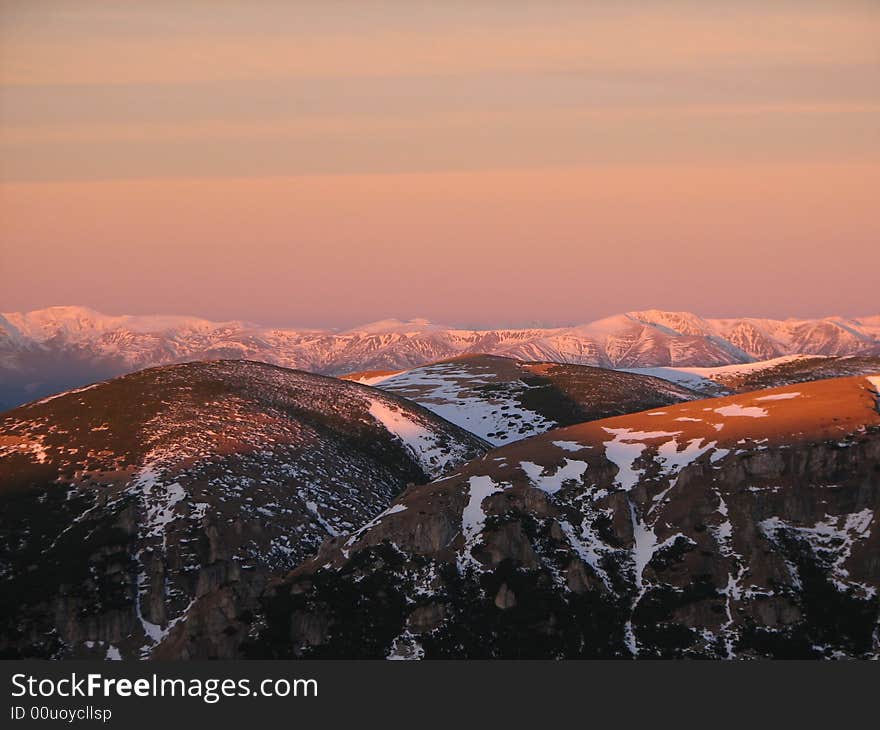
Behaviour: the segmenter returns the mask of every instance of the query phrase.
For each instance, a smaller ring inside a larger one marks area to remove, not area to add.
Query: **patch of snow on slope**
[[[591,448],[591,447],[583,445],[577,442],[571,441],[553,441],[552,444],[558,448],[568,452],[577,452],[587,448]]]
[[[44,404],[63,396],[71,395],[81,393],[97,387],[102,383],[96,383],[86,386],[69,390],[55,394],[29,404],[29,407],[31,407]]]
[[[704,438],[697,438],[689,440],[685,446],[680,451],[678,441],[674,438],[660,445],[657,452],[663,466],[664,473],[671,476],[677,475],[682,469],[690,464],[703,454],[713,449],[717,442],[711,441],[703,445]]]
[[[326,533],[332,537],[336,537],[340,534],[320,513],[317,503],[313,501],[305,501],[305,505],[306,507]]]
[[[769,395],[756,398],[757,401],[774,401],[787,400],[795,398],[801,396],[801,392],[788,392],[782,393]]]
[[[714,464],[722,459],[730,453],[730,449],[719,448],[721,449],[715,449],[710,458],[710,463]]]
[[[27,439],[20,443],[14,443],[8,446],[4,446],[0,445],[0,459],[16,452],[29,455],[36,462],[42,464],[46,462],[49,456],[49,452],[47,448],[44,444],[45,436],[42,434],[28,434]]]
[[[632,368],[624,369],[624,371],[657,377],[706,394],[717,393],[719,388],[719,380],[756,373],[809,357],[814,358],[819,355],[799,355],[789,355],[761,361],[709,367],[689,366],[675,366]]]
[[[645,431],[635,431],[625,428],[617,429],[603,428],[615,437],[611,440],[604,442],[606,458],[618,467],[615,484],[629,493],[638,483],[644,472],[635,468],[635,463],[649,446],[647,442],[667,438],[657,446],[657,456],[663,474],[669,478],[669,486],[652,500],[652,505],[643,516],[629,494],[627,497],[633,533],[633,544],[631,557],[637,591],[630,608],[634,611],[647,590],[643,577],[644,570],[658,552],[675,542],[679,537],[688,538],[678,533],[660,541],[655,531],[656,523],[649,520],[654,507],[661,505],[666,495],[677,483],[677,476],[686,466],[715,447],[716,441],[705,443],[703,438],[691,439],[681,450],[676,438],[683,432]],[[638,641],[630,618],[625,627],[625,640],[631,652],[637,656],[639,652]]]
[[[672,432],[656,431],[652,432],[634,431],[628,428],[615,429],[605,428],[603,429],[614,436],[612,440],[604,442],[606,458],[618,467],[616,485],[627,491],[631,490],[638,482],[642,475],[642,471],[634,468],[634,464],[648,445],[645,440],[666,437],[673,438],[682,432]]]
[[[805,541],[817,556],[827,562],[829,566],[830,579],[838,590],[845,592],[854,586],[859,588],[867,598],[872,598],[876,593],[876,588],[851,581],[845,565],[857,540],[865,540],[870,537],[871,532],[869,528],[874,518],[873,509],[867,508],[858,512],[842,515],[826,515],[825,519],[810,527],[792,525],[776,517],[769,518],[758,524],[767,537],[774,540],[777,532],[781,531]],[[800,577],[795,574],[791,578],[798,583]]]
[[[716,441],[711,441],[703,445],[704,438],[691,439],[680,451],[678,441],[674,438],[660,445],[657,450],[657,455],[661,465],[662,473],[669,478],[668,486],[653,498],[649,512],[663,504],[667,495],[677,484],[680,472],[702,455],[713,450],[717,443]]]
[[[425,653],[421,642],[408,631],[405,631],[393,640],[388,654],[386,656],[386,660],[393,661],[417,661],[423,659]]]
[[[714,412],[726,417],[744,417],[761,418],[769,415],[765,409],[759,407],[749,406],[744,406],[736,404],[729,405],[714,409]]]
[[[165,527],[175,518],[175,507],[188,496],[182,485],[176,482],[167,485],[161,484],[160,469],[154,461],[148,457],[146,463],[130,486],[126,491],[139,497],[144,507],[145,512],[141,527],[141,536],[148,538],[162,537],[163,550],[166,545]]]
[[[462,533],[465,542],[463,556],[465,561],[471,559],[471,550],[478,540],[486,521],[486,514],[482,506],[484,500],[488,497],[504,490],[510,485],[504,483],[498,484],[489,476],[474,476],[469,478],[469,500],[462,513]]]
[[[557,426],[556,422],[522,406],[517,396],[523,390],[530,387],[519,381],[507,383],[497,381],[489,371],[484,376],[472,365],[466,368],[456,363],[438,363],[388,377],[380,382],[381,388],[413,400],[434,413],[497,446],[547,431]],[[521,426],[532,427],[520,433]]]
[[[535,487],[549,494],[554,494],[560,490],[567,481],[579,481],[588,468],[588,463],[564,458],[565,463],[562,467],[557,467],[554,473],[550,474],[545,473],[549,468],[527,461],[521,462],[520,466]]]
[[[638,511],[634,503],[629,499],[629,508],[632,525],[634,546],[632,552],[634,576],[637,592],[630,607],[634,612],[640,601],[644,597],[648,587],[645,583],[643,577],[644,571],[657,552],[673,544],[680,536],[692,543],[691,539],[681,533],[677,533],[660,542],[654,530],[654,526],[649,524],[639,516]],[[632,624],[631,617],[625,627],[625,640],[631,652],[637,657],[639,651],[638,644]]]
[[[369,413],[391,433],[396,436],[413,455],[426,473],[433,478],[439,477],[456,455],[444,446],[442,436],[417,423],[407,416],[403,410],[395,406],[386,404],[379,400],[371,399]]]
[[[608,589],[612,589],[612,582],[606,571],[602,566],[602,561],[606,554],[614,551],[609,549],[599,534],[594,528],[594,519],[585,519],[576,527],[564,519],[560,519],[559,524],[570,543],[581,559],[591,567],[600,578]]]

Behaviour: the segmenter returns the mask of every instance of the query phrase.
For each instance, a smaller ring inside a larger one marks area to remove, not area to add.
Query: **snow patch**
[[[560,467],[556,467],[555,472],[551,474],[544,474],[549,468],[528,461],[520,462],[520,466],[535,487],[549,494],[554,494],[560,490],[567,481],[579,481],[588,468],[588,463],[564,458],[565,464]]]
[[[644,570],[659,551],[672,544],[681,536],[693,545],[693,540],[679,532],[659,542],[653,526],[649,524],[640,517],[634,503],[629,499],[629,507],[633,533],[633,547],[631,555],[633,562],[634,577],[637,592],[631,605],[633,613],[647,591],[647,587],[643,577]],[[625,640],[630,650],[634,656],[638,656],[639,650],[631,619],[625,625]]]
[[[774,541],[777,531],[783,531],[806,542],[817,556],[827,561],[829,568],[829,577],[837,589],[844,592],[853,587],[859,588],[866,598],[871,598],[877,593],[874,587],[852,581],[845,566],[856,541],[865,540],[871,536],[870,526],[874,518],[873,509],[866,508],[858,512],[841,515],[826,515],[825,519],[810,527],[793,525],[775,517],[770,518],[759,523],[761,530],[770,539]],[[794,566],[789,565],[793,582],[798,583],[800,579]]]
[[[90,385],[66,391],[46,397],[31,404],[29,404],[29,407],[45,404],[55,399],[65,396],[84,392],[97,387],[102,383],[96,383]]]
[[[158,470],[154,466],[148,465],[142,468],[139,474],[128,491],[138,493],[146,509],[142,525],[144,529],[143,536],[148,538],[162,536],[163,550],[166,544],[165,531],[166,526],[175,518],[175,506],[187,497],[187,493],[179,483],[175,482],[166,486],[161,484]]]
[[[785,392],[787,393],[782,393],[763,396],[756,398],[756,401],[774,401],[787,400],[795,398],[801,396],[801,392]]]
[[[387,404],[377,399],[370,399],[369,414],[392,434],[397,437],[412,454],[428,476],[435,478],[444,473],[451,462],[456,459],[457,454],[451,453],[448,446],[444,444],[445,438],[413,420],[399,407]]]
[[[714,412],[726,417],[744,417],[761,418],[769,416],[768,411],[762,408],[753,406],[743,406],[739,404],[731,404],[731,405],[715,408]]]
[[[565,451],[570,452],[577,452],[587,448],[591,448],[591,447],[583,445],[577,442],[571,441],[553,441],[552,444],[557,447]]]
[[[530,387],[521,381],[499,382],[490,369],[482,370],[472,363],[465,366],[455,362],[430,365],[393,375],[381,381],[381,388],[413,400],[434,413],[497,446],[545,432],[557,426],[556,422],[522,406],[519,395]]]
[[[326,533],[332,537],[337,537],[339,533],[328,521],[324,519],[320,512],[317,504],[313,501],[306,501],[305,504],[306,507]]]
[[[463,557],[464,561],[472,560],[471,550],[476,544],[485,525],[487,515],[483,509],[482,504],[487,497],[505,490],[510,486],[505,483],[498,484],[490,476],[473,476],[468,480],[469,490],[469,500],[462,513],[462,527],[461,531],[464,538],[464,543]]]
[[[605,431],[613,435],[614,439],[604,442],[606,458],[618,468],[618,473],[614,484],[627,491],[635,487],[641,477],[643,472],[634,468],[634,464],[649,445],[643,442],[648,439],[656,439],[664,437],[674,437],[681,434],[681,431],[675,432],[655,431],[651,432],[637,431],[628,428],[612,429],[603,427]]]

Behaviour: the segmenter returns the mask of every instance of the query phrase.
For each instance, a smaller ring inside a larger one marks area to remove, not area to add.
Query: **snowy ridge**
[[[466,447],[450,442],[448,434],[437,428],[430,428],[425,422],[419,423],[411,413],[407,414],[401,406],[376,399],[370,399],[369,413],[392,434],[399,439],[413,455],[429,477],[436,478],[448,471],[451,466],[466,460]]]
[[[465,354],[488,353],[529,361],[547,361],[621,368],[719,366],[798,354],[835,355],[880,354],[880,317],[849,318],[832,317],[814,320],[704,319],[689,313],[650,311],[622,314],[578,326],[551,328],[498,329],[461,329],[433,324],[425,320],[386,320],[343,331],[271,328],[239,321],[213,322],[201,318],[177,316],[108,316],[82,306],[6,313],[0,319],[0,366],[9,371],[10,383],[20,383],[11,404],[28,400],[24,385],[42,382],[31,398],[55,391],[146,367],[190,360],[229,358],[251,359],[321,373],[336,374],[366,370],[399,370]],[[52,365],[66,359],[85,372],[74,380],[64,380]]]
[[[556,426],[557,422],[523,406],[518,397],[520,391],[529,387],[521,381],[505,382],[498,378],[492,366],[466,361],[438,363],[387,376],[381,376],[364,381],[416,401],[438,415],[497,446],[522,437],[523,433],[530,434],[541,433]]]
[[[447,360],[398,372],[382,373],[356,373],[344,377],[355,382],[369,384],[417,403],[432,412],[497,446],[506,444],[544,432],[556,427],[695,398],[694,392],[670,384],[664,380],[588,366],[522,362],[499,356],[475,355]]]

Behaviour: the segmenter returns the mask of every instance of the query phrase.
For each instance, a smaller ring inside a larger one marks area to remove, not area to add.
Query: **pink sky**
[[[534,3],[302,3],[256,2],[54,3],[0,2],[0,267],[0,312],[76,302],[111,313],[177,312],[291,325],[342,326],[393,316],[467,325],[581,322],[628,308],[690,309],[708,316],[862,314],[878,311],[877,262],[880,234],[880,5],[867,2],[716,3],[553,3],[550,9]]]

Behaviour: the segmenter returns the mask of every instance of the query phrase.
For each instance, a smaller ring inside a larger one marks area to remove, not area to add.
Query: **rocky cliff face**
[[[439,481],[407,490],[388,510],[357,531],[327,543],[318,555],[266,589],[259,613],[231,629],[250,636],[239,651],[248,656],[295,657],[712,657],[879,657],[880,577],[880,418],[876,378],[855,377],[687,403],[562,429],[495,450]]]
[[[249,601],[262,590],[269,573],[290,569],[315,551],[325,539],[354,530],[388,505],[407,485],[431,479],[487,450],[484,442],[412,403],[365,386],[251,362],[215,362],[170,366],[141,372],[7,412],[0,422],[0,574],[5,585],[0,598],[0,651],[6,657],[149,657],[187,617],[197,597],[220,592],[230,598],[216,610],[226,623],[248,613]],[[211,641],[216,646],[231,638],[219,630]]]

